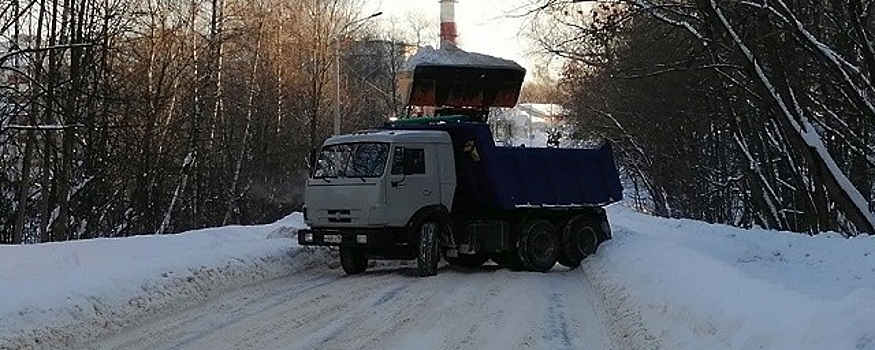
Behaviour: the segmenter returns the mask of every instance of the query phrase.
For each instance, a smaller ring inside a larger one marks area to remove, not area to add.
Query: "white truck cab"
[[[456,183],[452,144],[450,137],[446,132],[429,130],[374,130],[332,137],[325,142],[315,159],[305,190],[305,222],[312,228],[339,229],[374,229],[390,227],[404,228],[419,209],[432,206],[451,207]],[[323,237],[326,242],[336,240],[340,244],[341,235]],[[362,241],[368,239],[366,235],[356,238]]]

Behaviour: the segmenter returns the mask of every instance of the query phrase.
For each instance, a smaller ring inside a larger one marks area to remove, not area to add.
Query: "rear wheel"
[[[490,257],[483,253],[477,253],[473,254],[460,254],[456,257],[444,257],[450,265],[466,267],[478,267],[484,264]]]
[[[438,264],[440,258],[439,253],[440,243],[440,225],[436,220],[426,219],[421,222],[417,228],[419,235],[419,252],[417,258],[417,273],[422,277],[436,275]]]
[[[341,265],[345,273],[352,275],[364,272],[367,268],[368,260],[365,254],[361,249],[350,247],[340,246],[340,255]]]
[[[561,242],[558,254],[557,261],[558,263],[571,269],[575,269],[579,267],[581,263],[581,260],[577,260],[569,257],[565,251],[567,251],[563,245],[564,241]]]
[[[522,267],[528,270],[534,271],[545,272],[549,270],[556,264],[558,256],[558,240],[555,226],[548,221],[544,220],[535,220],[526,224],[521,232],[518,243],[517,252]]]
[[[569,221],[563,229],[561,240],[560,264],[572,268],[578,267],[583,259],[594,253],[599,243],[599,236],[596,230],[596,221],[584,216],[576,216]]]

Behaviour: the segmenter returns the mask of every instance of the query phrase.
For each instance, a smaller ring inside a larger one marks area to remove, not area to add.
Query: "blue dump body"
[[[610,145],[606,143],[598,149],[575,149],[504,147],[496,146],[488,125],[481,123],[450,122],[430,125],[401,124],[387,125],[389,129],[443,130],[450,134],[454,147],[457,178],[454,211],[473,211],[485,209],[509,210],[518,208],[563,207],[590,207],[603,206],[622,199],[622,189]]]

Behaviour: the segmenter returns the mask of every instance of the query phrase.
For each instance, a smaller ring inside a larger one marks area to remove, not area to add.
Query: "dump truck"
[[[545,272],[560,264],[574,269],[603,242],[611,238],[610,226],[603,206],[621,199],[622,191],[610,144],[590,149],[506,147],[496,145],[486,120],[490,108],[515,106],[525,72],[523,68],[511,61],[442,48],[412,57],[399,79],[402,97],[409,106],[433,108],[433,116],[400,119],[373,129],[328,138],[313,156],[305,191],[304,219],[309,228],[298,231],[298,242],[302,245],[339,247],[341,267],[349,275],[366,271],[370,259],[391,259],[416,260],[416,271],[421,276],[435,275],[441,258],[451,265],[475,268],[489,261],[514,269]]]

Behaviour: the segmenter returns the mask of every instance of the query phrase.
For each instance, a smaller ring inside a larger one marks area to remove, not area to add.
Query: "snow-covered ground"
[[[295,213],[273,224],[260,226],[232,226],[199,230],[173,235],[104,239],[17,246],[0,246],[0,349],[37,348],[57,349],[124,328],[134,321],[159,315],[213,298],[224,290],[289,274],[323,262],[327,256],[324,252],[300,248],[292,237],[303,224],[301,213]]]
[[[683,349],[875,349],[875,237],[843,238],[837,234],[829,233],[813,236],[756,229],[747,230],[689,220],[665,219],[643,215],[624,207],[614,206],[609,211],[614,233],[613,241],[601,247],[596,257],[584,265],[597,285],[607,296],[609,306],[623,322],[641,325],[630,335],[634,344],[646,344],[645,348]]]
[[[576,271],[557,266],[548,274],[516,272],[489,266],[479,270],[441,269],[437,277],[417,278],[406,265],[378,265],[363,276],[345,277],[327,250],[298,247],[292,236],[302,224],[298,213],[271,225],[207,229],[175,235],[106,239],[38,245],[0,247],[0,349],[23,348],[130,347],[130,339],[161,341],[162,346],[138,345],[142,348],[178,347],[202,342],[203,347],[232,344],[229,334],[244,334],[267,343],[247,343],[252,347],[316,348],[341,344],[357,348],[591,348],[593,336],[606,348],[666,349],[875,349],[875,237],[843,238],[835,234],[805,235],[754,229],[746,230],[692,221],[654,218],[615,204],[608,209],[615,236]],[[280,328],[287,338],[259,337],[248,326],[260,317]],[[513,337],[504,344],[496,336]],[[308,298],[300,299],[304,290],[312,292]],[[198,312],[198,305],[214,305]],[[590,335],[594,329],[605,337]]]

